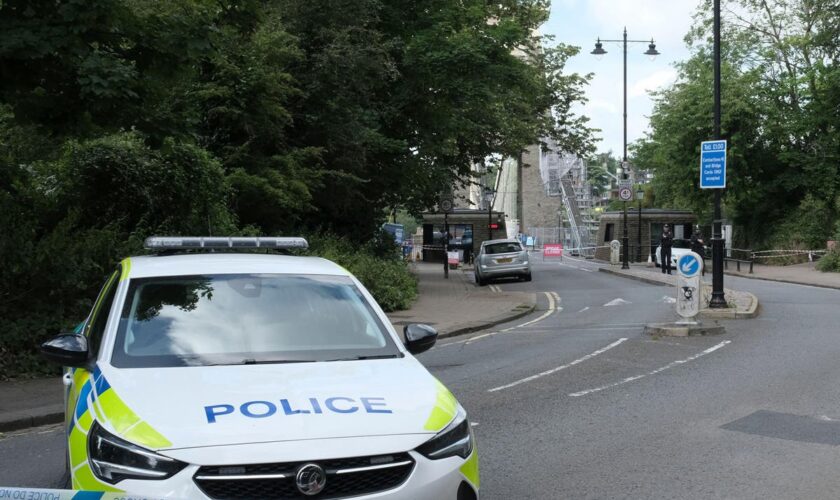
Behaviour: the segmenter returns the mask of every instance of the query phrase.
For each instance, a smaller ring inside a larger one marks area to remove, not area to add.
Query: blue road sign
[[[726,166],[727,140],[717,140],[715,141],[705,141],[701,143],[700,180],[700,187],[704,189],[722,189],[726,187]]]
[[[677,265],[678,271],[683,277],[690,278],[697,276],[702,268],[697,254],[692,252],[682,255],[678,260]]]

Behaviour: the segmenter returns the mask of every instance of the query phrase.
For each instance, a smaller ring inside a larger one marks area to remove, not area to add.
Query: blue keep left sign
[[[678,272],[684,277],[689,278],[697,276],[701,270],[701,265],[699,257],[696,253],[691,252],[681,256],[678,260],[677,264]]]

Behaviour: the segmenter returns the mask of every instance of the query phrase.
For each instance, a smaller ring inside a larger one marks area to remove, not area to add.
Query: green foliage
[[[0,379],[14,376],[52,373],[56,368],[45,363],[35,351],[39,343],[85,318],[104,279],[122,257],[141,252],[143,239],[152,234],[229,234],[235,231],[234,219],[227,206],[228,189],[221,167],[205,151],[193,145],[167,139],[159,150],[147,147],[138,133],[123,133],[85,141],[69,141],[50,158],[28,165],[19,163],[14,151],[23,151],[21,131],[7,122],[1,136],[11,152],[1,165],[4,176],[0,197],[0,209],[9,216],[0,218],[0,231],[7,236],[0,245],[0,260],[10,264],[0,269],[0,317],[4,317],[4,327],[0,335]]]
[[[732,0],[725,10],[740,13],[738,18],[724,23],[722,50],[722,134],[729,142],[728,171],[724,215],[743,231],[738,236],[741,245],[758,249],[776,246],[822,248],[840,217],[840,208],[833,202],[840,194],[840,113],[838,50],[837,41],[840,37],[840,11],[835,0],[758,2],[751,0]],[[692,45],[692,58],[678,65],[679,79],[671,88],[656,93],[649,137],[634,146],[635,164],[653,170],[657,204],[694,210],[702,220],[710,221],[713,192],[699,189],[699,142],[712,138],[712,73],[710,7],[699,11],[697,24],[687,38]]]
[[[407,263],[401,258],[400,251],[390,238],[379,238],[363,246],[358,246],[348,239],[326,234],[318,234],[309,237],[310,247],[309,254],[319,256],[335,262],[345,268],[359,279],[371,293],[385,311],[406,310],[417,296],[417,281],[409,271]]]
[[[84,318],[101,282],[120,258],[140,251],[143,238],[151,234],[293,234],[324,230],[340,235],[324,246],[366,283],[385,309],[406,308],[416,293],[416,285],[392,246],[377,233],[389,207],[402,207],[415,215],[431,205],[477,162],[491,155],[514,157],[542,137],[553,137],[565,151],[592,151],[591,129],[571,108],[582,100],[587,77],[564,72],[565,63],[578,49],[539,38],[536,30],[548,17],[548,3],[525,0],[442,2],[436,0],[335,2],[300,0],[218,2],[211,0],[6,0],[0,2],[0,206],[2,210],[0,252],[0,316],[5,320],[0,339],[0,378],[51,371],[34,353],[37,343]]]
[[[840,272],[840,250],[835,248],[824,255],[817,262],[816,269],[823,272]]]

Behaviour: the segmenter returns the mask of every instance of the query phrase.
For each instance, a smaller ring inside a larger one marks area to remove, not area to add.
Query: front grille
[[[307,462],[252,464],[229,466],[201,466],[195,475],[193,480],[206,495],[216,499],[333,499],[381,492],[401,485],[409,477],[416,463],[407,452],[398,454],[370,456]],[[295,477],[299,468],[310,463],[316,463],[324,469],[327,478],[324,490],[313,496],[306,496],[299,491],[295,482]],[[256,479],[246,476],[284,475],[284,478]],[[340,471],[367,467],[383,467],[370,470],[340,473]],[[213,479],[213,476],[227,476],[227,479]],[[398,464],[402,462],[409,462],[401,465],[385,467],[390,464]]]

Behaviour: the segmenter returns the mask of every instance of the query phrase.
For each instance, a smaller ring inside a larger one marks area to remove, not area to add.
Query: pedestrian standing
[[[673,235],[669,225],[665,223],[660,240],[660,253],[662,272],[663,273],[671,274],[671,265],[672,255]]]
[[[696,225],[693,232],[691,236],[691,248],[692,252],[696,253],[700,256],[701,262],[702,275],[705,276],[705,245],[703,235],[700,229],[700,225]]]

